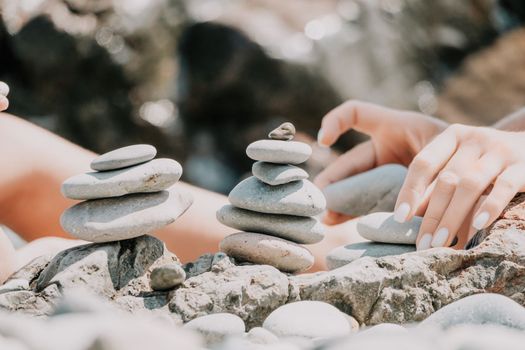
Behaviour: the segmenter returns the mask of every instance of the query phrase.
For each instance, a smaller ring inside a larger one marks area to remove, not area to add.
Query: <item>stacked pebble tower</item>
[[[297,273],[308,269],[314,264],[314,258],[310,251],[298,244],[314,244],[324,239],[324,227],[315,216],[325,211],[326,202],[322,192],[308,180],[308,173],[295,165],[305,162],[310,156],[312,151],[310,146],[301,142],[291,141],[295,135],[295,127],[290,123],[284,123],[269,134],[270,140],[260,140],[248,145],[246,152],[250,158],[257,161],[252,168],[252,176],[239,183],[229,194],[230,205],[223,206],[217,213],[218,220],[225,225],[243,231],[227,236],[220,244],[220,250],[240,261],[271,265],[284,272]]]

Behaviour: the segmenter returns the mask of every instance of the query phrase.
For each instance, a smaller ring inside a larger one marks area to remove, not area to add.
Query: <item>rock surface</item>
[[[292,165],[286,164],[278,164],[263,162],[255,162],[252,167],[252,174],[261,181],[269,185],[274,186],[284,184],[295,181],[306,179],[309,177],[308,173],[304,170],[298,167]]]
[[[182,174],[182,167],[177,161],[170,159],[156,159],[149,162],[123,169],[101,172],[93,172],[76,175],[67,179],[62,185],[61,189],[64,196],[71,199],[82,200],[115,197],[133,193],[141,193],[156,192],[164,190],[176,183],[180,178]]]
[[[235,315],[227,313],[217,313],[196,318],[185,324],[184,328],[196,331],[203,336],[207,345],[210,346],[216,345],[222,342],[226,337],[245,334],[245,325],[242,319]]]
[[[295,242],[301,244],[311,244],[319,242],[324,238],[324,226],[316,217],[304,217],[296,216],[258,213],[234,207],[230,205],[225,205],[217,213],[217,219],[225,225],[240,230],[250,232],[256,232],[268,234]]]
[[[307,180],[300,181],[278,186],[270,186],[258,180],[256,177],[252,176],[239,183],[230,193],[228,198],[231,204],[239,208],[263,213],[292,215],[299,216],[314,216],[320,214],[325,209],[326,203],[325,199],[322,193],[314,184]]]
[[[124,197],[92,200],[80,203],[66,210],[61,217],[61,224],[64,229],[77,238],[92,242],[104,242],[116,240],[128,239],[150,233],[173,222],[189,208],[193,201],[190,194],[179,189],[175,186],[166,191],[144,194],[132,194]]]
[[[396,244],[404,244],[415,245],[418,232],[422,221],[422,217],[415,217],[411,220],[404,223],[399,223],[395,221],[391,212],[376,212],[359,218],[356,227],[358,234],[366,239],[377,242]]]
[[[150,279],[150,285],[153,290],[168,290],[173,288],[183,283],[187,275],[181,265],[177,264],[169,264],[157,267],[151,272]]]
[[[105,171],[119,169],[143,163],[152,159],[156,156],[157,152],[156,148],[153,146],[145,144],[138,144],[120,148],[101,155],[94,159],[91,163],[91,168],[96,171]]]
[[[331,270],[348,264],[363,257],[371,257],[378,258],[376,257],[395,256],[416,251],[416,246],[392,244],[388,244],[369,242],[361,242],[338,247],[330,251],[326,257],[326,261],[327,267]]]
[[[312,155],[312,150],[310,146],[302,142],[274,140],[260,140],[252,143],[247,147],[246,152],[249,158],[259,161],[282,164],[299,164],[304,162]]]
[[[327,203],[327,208],[333,211],[356,217],[375,212],[389,212],[393,211],[400,190],[407,172],[406,167],[396,164],[387,164],[329,185],[323,190]]]

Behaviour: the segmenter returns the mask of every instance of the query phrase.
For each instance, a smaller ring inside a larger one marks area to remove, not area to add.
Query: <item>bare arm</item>
[[[494,128],[507,131],[525,131],[525,108],[522,108],[505,117],[493,125]]]

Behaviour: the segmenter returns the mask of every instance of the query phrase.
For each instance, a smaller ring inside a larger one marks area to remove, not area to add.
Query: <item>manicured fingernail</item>
[[[0,95],[7,96],[9,93],[9,86],[5,83],[0,81]]]
[[[410,211],[410,206],[408,203],[402,202],[395,211],[394,214],[394,220],[399,223],[404,223],[406,220]]]
[[[485,211],[483,211],[474,218],[472,225],[475,229],[480,230],[484,228],[487,223],[489,219],[489,213]]]
[[[430,248],[431,247],[432,235],[433,234],[427,233],[423,235],[419,242],[417,246],[417,250],[425,250]]]
[[[320,129],[317,136],[317,141],[319,145],[319,146],[324,147],[330,147],[324,143],[323,142],[322,140],[324,136],[324,133],[322,129]]]
[[[438,230],[434,236],[433,241],[432,239],[431,246],[434,247],[443,247],[448,239],[449,233],[448,229],[444,227]]]

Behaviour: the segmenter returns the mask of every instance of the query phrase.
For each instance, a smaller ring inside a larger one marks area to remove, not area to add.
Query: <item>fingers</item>
[[[356,146],[349,151],[342,155],[332,163],[315,178],[314,183],[321,189],[332,183],[336,182],[352,175],[369,170],[375,165],[376,160],[374,147],[371,141],[367,141]]]
[[[8,99],[5,97],[0,95],[0,112],[6,110],[8,108],[9,104]]]

